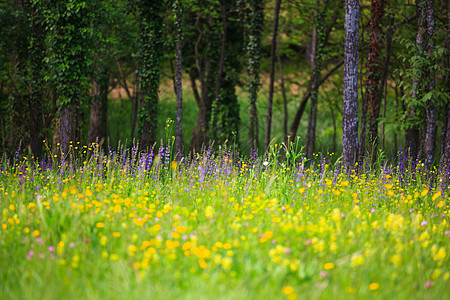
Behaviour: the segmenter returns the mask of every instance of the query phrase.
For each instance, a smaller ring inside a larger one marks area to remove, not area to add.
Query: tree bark
[[[313,50],[312,82],[311,103],[305,145],[307,158],[312,159],[315,148],[316,131],[317,113],[317,106],[319,87],[318,82],[319,84],[323,62],[323,49],[325,42],[325,14],[329,3],[326,1],[323,6],[322,10],[318,12],[315,21],[313,37]],[[319,1],[316,6],[320,7]]]
[[[276,3],[274,15],[274,24],[272,37],[271,54],[271,65],[270,74],[269,93],[268,98],[267,119],[266,123],[265,144],[265,150],[266,152],[270,144],[271,134],[272,112],[274,85],[275,60],[276,58],[276,44],[278,28],[279,20],[279,15],[281,3],[281,0],[276,0]]]
[[[30,4],[31,33],[30,54],[30,71],[31,79],[29,99],[30,103],[29,107],[30,109],[30,142],[31,150],[34,156],[38,158],[41,154],[42,148],[42,136],[41,132],[42,128],[42,103],[43,99],[42,84],[42,75],[44,52],[44,35],[41,17],[37,11],[35,4]]]
[[[443,134],[444,132],[443,139],[442,145],[444,170],[447,170],[447,175],[450,179],[450,101],[447,100],[446,108],[446,112],[444,121]],[[447,56],[445,61],[447,70],[446,77],[447,87],[445,92],[450,93],[450,52],[450,14],[448,14],[447,33],[448,33],[446,43]],[[450,12],[450,0],[448,3],[448,12]]]
[[[157,118],[157,107],[159,99],[160,69],[160,62],[163,54],[162,51],[163,39],[162,35],[163,19],[163,12],[164,4],[158,1],[145,3],[145,1],[140,4],[140,14],[141,26],[139,34],[141,44],[139,66],[139,123],[140,149],[145,149],[149,150],[156,142]]]
[[[284,79],[284,74],[283,67],[281,59],[281,39],[278,43],[277,52],[277,62],[279,67],[280,79],[280,84],[282,92],[283,100],[284,117],[283,120],[283,139],[287,141],[288,135],[288,113],[287,102],[287,98]]]
[[[73,149],[73,145],[77,140],[77,123],[76,107],[74,103],[69,103],[60,107],[60,111],[59,126],[60,127],[59,134],[60,146],[62,158],[66,159],[69,152]]]
[[[420,129],[417,123],[413,120],[412,124],[410,124],[406,131],[406,150],[408,154],[412,160],[416,160],[419,154],[420,136]],[[425,10],[423,6],[424,5],[422,0],[418,0],[416,4],[417,6],[417,11],[418,33],[417,31],[415,46],[416,46],[415,55],[423,55],[424,47],[425,21]],[[415,73],[413,79],[413,86],[412,97],[415,101],[419,101],[421,97],[422,92],[422,88],[421,76],[422,70],[418,68],[415,68]],[[417,117],[416,108],[415,104],[408,107],[408,116],[413,119]]]
[[[425,158],[424,161],[426,170],[430,171],[433,163],[436,140],[436,105],[434,96],[426,102],[426,128],[424,146],[424,154]],[[426,0],[426,8],[427,30],[427,51],[428,59],[432,66],[428,70],[428,92],[433,92],[435,88],[435,74],[433,70],[434,62],[433,56],[435,50],[434,39],[435,29],[433,0]]]
[[[345,21],[345,34],[344,57],[344,80],[343,95],[343,156],[345,166],[348,172],[353,169],[358,155],[358,62],[359,22],[359,16],[360,10],[359,5],[359,1],[355,0],[346,0]]]
[[[100,80],[94,82],[93,87],[93,92],[91,105],[90,110],[90,118],[88,136],[88,142],[92,143],[96,142],[100,144],[105,151],[107,145],[106,141],[107,137],[107,109],[108,104],[107,100],[108,94],[108,82],[109,82],[107,73],[106,72],[99,76],[104,77],[99,79]]]
[[[259,137],[257,109],[256,105],[260,83],[260,79],[259,74],[260,70],[261,48],[261,38],[264,19],[263,4],[263,0],[252,0],[250,3],[250,10],[248,20],[249,20],[248,31],[249,32],[247,48],[249,57],[247,67],[249,78],[248,88],[250,101],[250,118],[249,141],[250,154],[258,150]]]
[[[183,100],[182,98],[183,94],[182,87],[182,54],[181,50],[182,46],[182,15],[183,9],[182,4],[182,0],[175,0],[176,28],[176,74],[175,79],[177,104],[176,123],[175,146],[175,156],[176,160],[180,160],[184,154],[184,146],[182,132],[182,104]]]
[[[368,47],[368,55],[366,71],[366,90],[364,103],[365,101],[368,106],[368,135],[369,139],[368,152],[374,158],[377,152],[378,136],[378,120],[380,112],[381,100],[384,85],[380,88],[380,84],[382,80],[382,50],[383,32],[381,25],[384,15],[384,0],[372,0],[371,9],[371,28],[370,39]]]

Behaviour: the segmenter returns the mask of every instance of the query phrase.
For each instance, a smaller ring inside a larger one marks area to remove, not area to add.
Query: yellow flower
[[[104,223],[102,222],[98,222],[97,224],[96,222],[96,227],[99,228],[104,228]]]
[[[204,259],[202,258],[203,259],[199,259],[198,262],[201,268],[204,269],[208,266],[208,265]]]
[[[365,260],[363,255],[355,255],[357,256],[353,256],[351,260],[351,266],[354,267],[360,266],[364,264]]]
[[[421,193],[422,198],[423,197],[427,195],[428,193],[428,189],[424,189]]]
[[[290,294],[294,293],[294,287],[290,286],[286,286],[282,288],[282,294],[286,295],[290,295]]]
[[[12,204],[9,205],[9,210],[14,211],[16,209],[14,205]]]
[[[401,265],[402,261],[402,257],[400,255],[396,254],[394,255],[390,258],[390,262],[394,264],[397,267]]]
[[[439,191],[432,196],[432,201],[434,201],[441,196],[441,191]]]
[[[368,289],[373,291],[378,289],[379,288],[379,284],[377,283],[370,283]]]
[[[115,261],[117,261],[119,259],[119,255],[115,254],[111,254],[110,256],[110,260]]]
[[[174,229],[176,229],[176,232],[182,234],[186,232],[187,228],[183,226],[178,226]]]
[[[100,239],[100,244],[103,246],[105,246],[108,240],[109,239],[105,236],[102,236]]]
[[[440,208],[442,208],[444,206],[444,202],[442,201],[440,201],[437,206]]]
[[[40,235],[40,231],[38,230],[34,230],[33,232],[33,236],[38,237]]]
[[[276,217],[272,218],[272,220],[273,223],[277,223],[281,222],[281,218],[279,217]]]
[[[327,263],[324,265],[324,269],[327,270],[333,269],[335,266],[335,264],[333,263]]]

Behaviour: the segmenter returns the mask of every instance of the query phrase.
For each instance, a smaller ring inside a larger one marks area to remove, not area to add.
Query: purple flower
[[[48,248],[48,252],[54,252],[54,250],[55,250],[53,246],[49,246]]]
[[[422,226],[426,226],[428,223],[428,222],[424,220],[425,221],[422,221],[420,225]]]
[[[40,253],[39,256],[40,259],[44,259],[45,255],[42,253]]]

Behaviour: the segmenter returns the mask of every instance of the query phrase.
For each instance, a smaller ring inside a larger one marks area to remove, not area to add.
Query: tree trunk
[[[31,12],[30,10],[31,24],[30,63],[30,72],[31,78],[29,99],[30,105],[29,104],[30,112],[30,144],[32,153],[36,158],[41,155],[42,147],[42,137],[41,133],[42,125],[42,103],[43,99],[42,84],[42,75],[44,52],[44,36],[43,29],[41,24],[42,20],[39,14],[36,10],[35,4],[31,4]]]
[[[323,62],[323,49],[325,42],[325,16],[328,4],[327,0],[323,6],[324,8],[318,12],[315,21],[313,37],[313,50],[312,83],[311,102],[309,119],[305,144],[307,158],[312,159],[315,148],[316,131],[317,111],[317,105],[319,88],[319,84]],[[319,1],[316,6],[320,7]]]
[[[436,140],[436,105],[434,96],[426,102],[426,128],[424,145],[425,167],[430,172],[433,162]],[[428,59],[432,66],[428,71],[428,92],[433,92],[435,88],[435,74],[433,70],[434,62],[433,56],[435,51],[434,39],[435,29],[433,0],[426,0],[426,8],[427,30],[427,49]]]
[[[250,102],[250,117],[249,140],[250,154],[258,150],[259,136],[258,123],[257,108],[256,104],[257,102],[258,92],[260,85],[260,79],[259,74],[260,70],[261,48],[261,38],[263,27],[264,18],[263,5],[263,0],[252,0],[250,3],[249,21],[248,30],[249,34],[247,48],[249,57],[247,71],[248,69],[249,80],[248,87]]]
[[[77,124],[76,105],[73,103],[69,103],[60,107],[59,128],[60,126],[59,135],[60,146],[62,158],[66,158],[69,153],[73,148],[73,144],[77,142],[76,136],[77,138]]]
[[[96,142],[100,144],[105,151],[107,145],[106,141],[107,137],[107,108],[108,104],[107,100],[108,92],[108,76],[106,72],[99,76],[106,78],[100,78],[100,80],[94,82],[93,87],[93,92],[91,105],[90,110],[90,118],[88,136],[88,142],[92,143]]]
[[[200,44],[203,37],[203,31],[201,27],[200,20],[201,15],[199,9],[195,24],[198,34],[198,38],[194,47],[195,55],[195,62],[200,83],[200,95],[194,91],[194,95],[196,96],[197,104],[199,109],[196,123],[192,134],[190,146],[190,151],[194,151],[199,152],[204,145],[208,142],[207,139],[208,126],[210,121],[211,111],[211,101],[209,95],[208,75],[210,71],[211,63],[210,57],[207,53],[203,56],[199,51]],[[191,77],[191,83],[194,89],[195,83],[195,78]],[[203,66],[201,60],[204,56],[204,61]]]
[[[359,1],[355,0],[346,0],[345,21],[345,34],[344,57],[344,70],[343,105],[343,156],[345,166],[348,172],[353,169],[358,155],[358,53],[359,31]]]
[[[444,170],[447,170],[447,175],[450,179],[450,100],[447,100],[446,108],[446,112],[444,121],[443,134],[445,131],[445,135],[443,135],[443,139],[442,145]],[[450,14],[448,14],[447,33],[448,33],[446,43],[447,56],[445,61],[447,70],[446,77],[447,87],[445,92],[450,93],[450,53],[449,55],[450,47]],[[450,12],[450,0],[448,3],[448,12]]]
[[[149,4],[143,4],[140,8],[140,18],[141,20],[140,37],[141,44],[139,66],[139,124],[140,148],[149,150],[156,142],[157,118],[157,109],[160,78],[160,62],[163,54],[162,49],[163,42],[162,38],[163,16],[164,3],[156,1]]]
[[[372,0],[371,9],[371,28],[370,39],[368,47],[368,56],[366,68],[366,90],[364,103],[365,101],[368,106],[368,136],[369,140],[368,153],[374,158],[377,152],[378,136],[378,120],[380,112],[381,98],[384,85],[380,88],[380,84],[382,80],[382,50],[383,32],[381,25],[384,15],[384,0]]]
[[[446,165],[447,175],[449,175],[450,177],[450,101],[448,101],[447,106],[446,130],[445,142],[444,147],[444,165]],[[448,79],[447,81],[449,83],[450,83]]]
[[[183,100],[182,98],[183,94],[182,87],[182,54],[181,50],[182,46],[182,10],[183,12],[182,4],[182,0],[175,0],[176,26],[176,74],[175,79],[177,104],[176,123],[175,146],[175,156],[176,160],[180,160],[184,154],[184,148],[182,132],[182,104]]]
[[[268,98],[267,119],[266,123],[265,144],[265,150],[266,152],[270,144],[271,134],[272,112],[273,97],[274,89],[274,74],[275,70],[276,48],[276,44],[278,28],[279,20],[279,15],[281,3],[281,0],[276,0],[276,3],[274,15],[274,24],[272,37],[271,54],[271,65],[270,74],[269,93]]]
[[[284,79],[284,75],[283,66],[281,60],[281,39],[278,43],[277,52],[277,62],[279,67],[280,79],[280,84],[282,92],[283,102],[284,113],[283,124],[283,139],[286,141],[288,138],[288,113],[287,102],[287,98]]]
[[[412,160],[416,160],[419,154],[420,136],[420,128],[414,120],[409,126],[406,131],[406,150]],[[417,4],[417,13],[418,31],[416,37],[416,48],[415,55],[423,55],[424,48],[425,20],[425,10],[423,6],[424,5],[422,0],[418,0],[416,6]],[[416,102],[421,98],[422,90],[421,74],[422,70],[415,68],[415,73],[413,79],[413,86],[412,97]],[[409,117],[414,119],[417,115],[415,105],[410,105],[407,112]]]

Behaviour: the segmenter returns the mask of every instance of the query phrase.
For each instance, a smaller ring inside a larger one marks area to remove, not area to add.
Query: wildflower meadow
[[[438,167],[431,173],[424,173],[421,162],[407,160],[402,153],[387,162],[368,163],[350,174],[344,170],[339,160],[331,153],[319,155],[309,162],[290,148],[282,160],[283,145],[273,145],[268,155],[244,157],[231,147],[207,148],[197,154],[175,161],[169,144],[147,152],[120,148],[103,153],[95,143],[88,146],[72,145],[73,154],[62,158],[53,155],[38,161],[18,151],[13,159],[2,158],[0,165],[0,299],[373,299],[450,299],[449,242],[450,238],[448,177]]]

